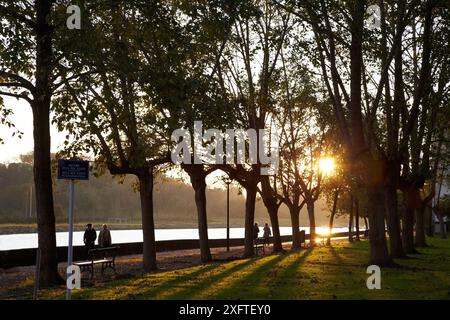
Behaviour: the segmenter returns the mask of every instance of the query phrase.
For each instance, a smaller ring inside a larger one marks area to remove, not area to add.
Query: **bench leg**
[[[114,274],[114,275],[118,275],[117,274],[115,267],[115,263],[113,262],[105,262],[107,263],[102,263],[101,272],[102,279],[104,278],[104,274],[105,270],[109,268],[113,270]]]

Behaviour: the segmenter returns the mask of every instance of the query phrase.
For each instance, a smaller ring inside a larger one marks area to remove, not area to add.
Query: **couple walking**
[[[91,249],[95,249],[95,242],[97,238],[97,234],[95,229],[93,228],[91,223],[87,224],[83,239],[87,252]],[[98,245],[101,247],[110,247],[112,243],[111,235],[109,230],[106,224],[103,224],[102,229],[99,234],[98,239]]]
[[[263,229],[263,233],[264,243],[265,245],[269,245],[270,243],[270,236],[272,235],[271,230],[271,229],[268,224],[269,223],[265,223],[265,225]],[[259,227],[257,223],[255,223],[254,226],[253,233],[253,237],[255,241],[259,238],[258,237],[260,231]]]

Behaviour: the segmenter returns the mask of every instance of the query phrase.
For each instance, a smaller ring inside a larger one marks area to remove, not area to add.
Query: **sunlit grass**
[[[330,247],[319,246],[293,253],[266,256],[259,258],[237,260],[224,263],[215,263],[173,271],[162,272],[109,281],[95,286],[73,291],[73,299],[450,299],[450,240],[429,238],[430,247],[420,249],[421,254],[413,255],[408,259],[398,260],[399,268],[382,268],[382,290],[368,290],[366,286],[366,263],[368,259],[368,242],[340,243]],[[57,289],[41,291],[40,298],[55,299],[64,297],[64,289]]]

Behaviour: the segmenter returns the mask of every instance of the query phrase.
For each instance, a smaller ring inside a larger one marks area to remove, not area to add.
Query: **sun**
[[[331,175],[334,173],[335,167],[335,162],[333,158],[331,157],[324,157],[326,158],[321,158],[319,161],[319,168],[322,174],[325,175]]]
[[[323,227],[325,228],[320,228],[316,230],[316,234],[317,234],[323,237],[329,236],[330,234],[331,233],[329,228],[327,228]]]

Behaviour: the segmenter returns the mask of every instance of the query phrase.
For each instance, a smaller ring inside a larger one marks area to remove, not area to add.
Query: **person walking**
[[[257,223],[254,224],[253,233],[253,237],[255,241],[259,238],[258,237],[260,231]]]
[[[112,242],[110,230],[109,230],[107,225],[105,224],[103,224],[102,229],[99,234],[98,239],[98,245],[101,247],[106,248],[111,246]]]
[[[85,245],[86,250],[86,254],[88,254],[90,250],[95,248],[95,241],[97,237],[97,235],[95,229],[93,228],[91,223],[90,223],[85,226],[87,227],[84,233],[83,241]]]
[[[265,223],[265,225],[263,229],[263,233],[264,241],[265,245],[269,246],[270,242],[270,237],[272,233],[271,234],[271,229],[268,224],[269,223]]]

